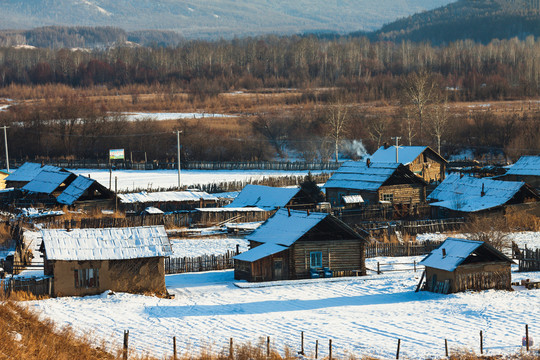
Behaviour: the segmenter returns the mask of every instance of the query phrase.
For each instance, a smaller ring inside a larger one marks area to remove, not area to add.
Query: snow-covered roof
[[[249,207],[256,207],[264,209],[268,211],[273,210],[277,208],[286,206],[291,200],[300,190],[300,188],[282,188],[248,184],[243,189],[237,197],[232,202],[224,207],[228,208]]]
[[[361,195],[344,195],[346,196],[342,196],[342,199],[345,204],[354,204],[363,203],[364,201]]]
[[[164,226],[145,226],[143,227],[109,228],[99,229],[75,229],[71,230],[59,229],[46,229],[41,232],[48,260],[78,261],[87,260],[119,260],[154,257],[169,256],[173,253]]]
[[[257,207],[237,208],[224,207],[220,207],[218,208],[196,208],[195,210],[199,211],[200,212],[210,212],[214,213],[219,212],[265,212],[266,210]]]
[[[477,241],[464,239],[448,238],[440,245],[440,247],[434,250],[418,264],[446,271],[453,271],[469,256],[478,248],[483,245],[483,241]],[[447,255],[443,256],[443,248],[446,254]]]
[[[246,237],[247,240],[265,243],[277,244],[288,247],[293,244],[315,226],[330,214],[313,212],[309,213],[305,211],[290,210],[290,217],[288,209],[280,209],[277,212],[255,231]]]
[[[254,248],[248,251],[235,256],[234,259],[249,262],[253,262],[263,258],[280,252],[288,249],[288,247],[272,243],[265,243]]]
[[[469,176],[463,176],[455,173],[448,175],[445,179],[427,198],[428,200],[437,201],[429,205],[447,208],[453,210],[467,212],[474,212],[489,209],[503,205],[511,199],[526,183],[520,182],[495,180],[488,178],[477,178]],[[482,190],[485,192],[482,197]]]
[[[137,203],[160,202],[189,202],[198,201],[202,199],[206,201],[218,201],[218,198],[205,192],[199,191],[182,191],[160,192],[149,193],[144,191],[143,192],[137,193],[119,194],[118,197],[122,203]]]
[[[237,197],[239,195],[240,191],[234,191],[230,192],[214,193],[213,195],[220,199],[233,199]]]
[[[154,207],[147,207],[143,212],[147,214],[154,215],[160,214],[164,214],[164,212],[158,208]]]
[[[407,165],[414,161],[417,157],[421,155],[428,147],[424,146],[399,146],[398,151],[398,162]],[[387,162],[392,163],[396,162],[396,147],[392,146],[386,147],[382,146],[369,158],[373,162]]]
[[[509,170],[506,173],[506,175],[527,175],[540,176],[540,156],[522,156],[515,164],[511,166]]]
[[[62,204],[71,205],[83,195],[86,190],[88,190],[96,180],[79,175],[62,193],[58,196],[57,201]]]
[[[324,188],[337,188],[361,190],[371,191],[375,191],[383,185],[398,168],[400,164],[396,163],[371,163],[369,167],[367,166],[366,162],[354,161],[348,161],[343,164],[331,177],[324,186]]]
[[[58,170],[52,170],[44,169],[32,180],[23,187],[22,189],[30,192],[50,194],[55,190],[71,176],[76,176],[69,172],[62,171]]]
[[[28,182],[34,179],[41,171],[46,170],[60,170],[60,168],[48,165],[42,167],[41,164],[37,163],[26,162],[4,180],[9,181],[24,181]]]

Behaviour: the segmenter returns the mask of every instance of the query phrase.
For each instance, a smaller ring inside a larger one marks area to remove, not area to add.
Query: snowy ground
[[[151,119],[159,121],[167,120],[188,119],[213,118],[228,118],[237,117],[237,115],[216,114],[212,113],[124,113],[128,121],[135,121],[140,120]]]
[[[173,249],[173,257],[196,257],[204,255],[210,255],[215,254],[217,255],[224,254],[228,251],[236,251],[236,245],[240,244],[240,252],[244,252],[248,250],[248,241],[242,238],[223,237],[225,238],[189,238],[177,239],[171,238],[171,241]]]
[[[397,340],[401,339],[401,358],[444,357],[444,338],[448,339],[450,350],[469,349],[478,352],[478,338],[480,329],[484,334],[484,351],[488,354],[519,352],[525,324],[529,324],[532,337],[540,338],[540,313],[537,308],[540,301],[540,290],[518,291],[490,291],[444,295],[425,292],[414,293],[421,273],[410,270],[353,278],[311,280],[300,283],[288,282],[275,286],[256,288],[240,288],[235,285],[232,270],[223,271],[169,275],[166,280],[168,291],[175,295],[175,299],[162,299],[122,293],[80,298],[62,298],[28,302],[30,307],[53,319],[60,325],[71,325],[78,331],[121,343],[123,331],[130,330],[130,343],[136,350],[160,356],[172,356],[172,337],[176,335],[179,349],[183,352],[197,353],[202,346],[218,352],[227,347],[230,336],[240,343],[258,343],[261,337],[271,336],[272,346],[282,352],[286,345],[297,351],[300,345],[300,332],[305,331],[306,353],[313,356],[315,340],[319,340],[319,357],[327,356],[328,339],[333,339],[333,356],[344,358],[349,353],[387,358],[395,356]],[[383,263],[410,263],[423,257],[368,259],[368,267],[374,267],[377,260]],[[513,273],[513,281],[525,278],[539,278],[539,273]]]
[[[217,171],[195,170],[181,170],[181,184],[184,186],[190,186],[200,184],[208,184],[225,182],[257,180],[273,177],[288,176],[304,176],[308,174],[308,171],[280,171],[258,170],[223,170]],[[118,191],[131,191],[143,189],[172,188],[178,186],[178,174],[177,170],[155,170],[151,171],[137,170],[116,170],[112,172],[112,187],[114,187],[115,176],[118,178]],[[77,174],[85,175],[97,180],[102,184],[107,187],[109,186],[109,170],[82,169],[71,170]],[[321,173],[321,171],[312,171],[313,174]]]

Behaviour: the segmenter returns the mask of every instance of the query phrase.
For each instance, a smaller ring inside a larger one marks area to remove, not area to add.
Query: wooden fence
[[[198,257],[169,258],[165,258],[165,274],[173,274],[189,272],[197,272],[219,270],[230,269],[234,268],[234,262],[233,257],[237,254],[233,251],[229,251],[223,255],[206,255]]]
[[[533,250],[529,249],[520,249],[521,256],[519,256],[519,272],[536,271],[540,271],[540,249]]]
[[[366,258],[386,256],[396,257],[399,256],[415,256],[424,255],[429,253],[440,246],[443,242],[431,241],[427,241],[419,244],[413,243],[406,243],[402,244],[398,243],[373,243],[366,246],[365,253]]]
[[[185,213],[180,214],[155,215],[137,216],[130,216],[123,218],[86,218],[71,220],[58,220],[53,218],[47,219],[40,219],[40,222],[44,224],[47,228],[96,228],[119,227],[148,226],[159,225],[163,225],[168,228],[173,227],[185,227],[189,226],[191,222],[189,214]]]
[[[350,209],[335,211],[334,215],[349,225],[354,225],[368,221],[382,221],[409,218],[407,219],[425,218],[429,216],[431,209],[428,204],[415,204],[417,205],[399,207],[401,206],[383,205],[366,205],[356,209]]]
[[[465,222],[465,218],[451,218],[450,219],[422,220],[407,221],[403,220],[380,222],[369,221],[356,224],[357,228],[362,229],[369,233],[373,237],[377,238],[386,236],[389,237],[399,232],[402,234],[413,235],[429,232],[434,233],[438,232],[457,231]]]
[[[0,290],[7,298],[14,292],[24,292],[30,294],[32,294],[37,297],[42,296],[52,296],[52,286],[53,284],[52,277],[46,277],[42,278],[12,278],[0,279]]]

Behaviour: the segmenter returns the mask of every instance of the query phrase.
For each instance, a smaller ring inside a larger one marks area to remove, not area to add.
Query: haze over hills
[[[114,26],[128,31],[147,30],[173,30],[188,38],[228,38],[272,33],[285,34],[331,31],[341,33],[348,33],[354,31],[373,31],[385,24],[402,17],[448,4],[453,0],[298,0],[157,0],[153,1],[137,0],[0,0],[0,23],[3,29],[28,29],[44,26]]]

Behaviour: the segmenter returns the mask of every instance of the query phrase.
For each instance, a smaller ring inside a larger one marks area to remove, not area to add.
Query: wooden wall
[[[407,166],[410,170],[418,176],[422,178],[429,183],[437,181],[442,181],[445,177],[445,172],[446,164],[429,151],[424,151],[418,158]]]
[[[378,200],[383,201],[385,194],[393,194],[393,204],[417,204],[425,202],[426,195],[425,194],[425,186],[418,184],[403,184],[401,185],[396,185],[382,186],[378,191]]]

